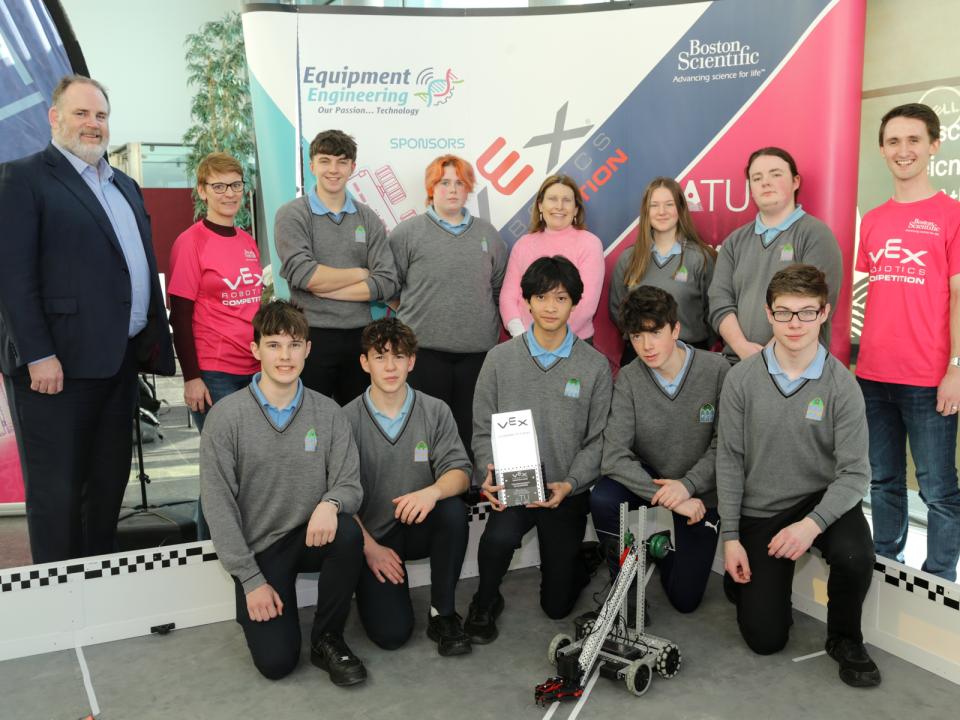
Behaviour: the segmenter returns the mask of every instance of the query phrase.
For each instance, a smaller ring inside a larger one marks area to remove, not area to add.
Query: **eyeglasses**
[[[205,185],[211,188],[215,194],[221,195],[225,193],[228,188],[235,193],[239,193],[243,191],[244,185],[243,181],[237,181],[228,184],[220,182],[216,183],[205,183]]]
[[[792,321],[795,316],[802,322],[812,322],[817,320],[824,308],[820,307],[819,309],[805,309],[798,311],[780,310],[772,311],[772,315],[775,321],[782,323],[787,323]]]

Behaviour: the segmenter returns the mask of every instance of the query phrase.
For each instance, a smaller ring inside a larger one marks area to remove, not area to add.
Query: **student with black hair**
[[[370,301],[389,301],[398,291],[396,267],[383,222],[370,207],[354,199],[347,189],[347,182],[356,169],[357,145],[353,138],[340,130],[328,130],[318,133],[309,146],[310,170],[317,181],[316,186],[277,210],[275,225],[276,250],[281,263],[279,275],[288,282],[292,299],[303,307],[310,325],[310,338],[314,350],[308,358],[302,378],[305,385],[334,399],[342,406],[359,395],[365,387],[366,379],[356,360],[359,349],[361,331],[371,320]]]
[[[437,643],[440,656],[468,654],[472,649],[455,608],[455,592],[468,542],[467,508],[461,496],[466,491],[472,469],[450,409],[443,401],[409,387],[406,380],[416,361],[418,342],[412,330],[394,317],[371,322],[362,332],[360,363],[372,382],[368,390],[345,407],[359,450],[364,499],[357,516],[364,538],[364,562],[357,591],[358,612],[369,637],[379,646],[392,651],[406,643],[413,631],[414,618],[404,562],[429,557],[431,576],[431,601],[427,624],[427,636]]]
[[[305,387],[299,377],[311,349],[307,319],[295,305],[279,300],[261,306],[253,319],[252,352],[262,366],[248,387],[219,400],[208,412],[200,445],[200,476],[205,512],[219,561],[235,581],[237,622],[241,625],[255,666],[268,679],[281,679],[295,668],[300,659],[301,635],[295,585],[298,572],[319,572],[317,603],[310,637],[312,662],[328,672],[335,685],[353,685],[366,679],[366,670],[344,641],[343,632],[362,563],[362,534],[354,517],[362,498],[357,451],[348,421],[336,402]]]
[[[487,470],[482,488],[494,511],[489,518],[478,548],[479,587],[471,603],[464,629],[475,644],[491,643],[497,636],[496,619],[505,606],[499,586],[524,535],[535,527],[538,535],[542,577],[539,603],[549,617],[557,619],[568,615],[589,578],[580,553],[589,507],[589,490],[599,474],[603,431],[609,410],[612,382],[606,357],[573,333],[568,324],[571,313],[583,295],[583,285],[576,267],[562,255],[535,259],[521,278],[521,292],[533,319],[530,330],[490,350],[485,360],[475,390],[473,447],[477,466]],[[547,501],[505,508],[497,498],[492,476],[491,414],[531,409],[548,493]]]
[[[641,286],[629,294],[619,310],[619,321],[638,357],[620,370],[614,387],[611,411],[603,436],[602,476],[590,494],[591,515],[613,579],[619,568],[619,504],[627,501],[631,507],[661,505],[672,511],[674,551],[658,562],[662,585],[672,605],[681,612],[690,613],[698,607],[705,591],[717,545],[719,526],[715,485],[716,436],[721,388],[730,365],[721,355],[695,348],[679,340],[681,329],[676,301],[667,291],[653,286]]]

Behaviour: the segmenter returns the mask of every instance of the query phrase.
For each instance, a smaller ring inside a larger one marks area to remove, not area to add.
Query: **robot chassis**
[[[668,533],[657,533],[646,539],[646,508],[639,508],[636,536],[632,535],[627,526],[628,504],[620,505],[620,570],[608,596],[595,619],[578,618],[575,639],[563,633],[556,635],[549,644],[547,655],[549,662],[557,667],[559,674],[536,686],[535,701],[543,707],[554,701],[572,700],[581,697],[595,664],[600,663],[599,674],[612,680],[623,680],[628,690],[638,696],[644,694],[651,684],[654,671],[664,678],[671,678],[679,672],[682,657],[678,646],[670,641],[644,632],[645,587],[652,573],[646,570],[648,553],[654,559],[662,559],[671,549]],[[627,596],[633,578],[637,578],[636,630],[627,627]]]

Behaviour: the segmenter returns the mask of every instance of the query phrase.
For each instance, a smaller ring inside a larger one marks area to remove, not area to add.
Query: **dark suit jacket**
[[[0,165],[0,371],[9,376],[23,371],[27,362],[56,354],[67,378],[106,378],[118,373],[127,348],[131,295],[130,275],[120,245],[100,202],[60,151],[51,144],[38,154]],[[149,267],[151,293],[147,326],[135,339],[140,370],[172,376],[175,371],[169,328],[152,245],[151,225],[138,184],[115,169],[115,184],[134,211]]]

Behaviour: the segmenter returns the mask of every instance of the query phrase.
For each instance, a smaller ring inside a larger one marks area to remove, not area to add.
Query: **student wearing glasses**
[[[173,330],[173,339],[184,380],[184,401],[201,432],[209,408],[224,397],[249,385],[259,365],[249,349],[253,338],[252,320],[260,306],[262,283],[258,247],[251,235],[234,225],[235,217],[243,202],[244,183],[241,164],[229,154],[218,152],[205,157],[197,168],[197,193],[207,207],[205,217],[183,232],[176,240],[171,253],[168,291],[170,298],[170,320]],[[198,535],[201,540],[209,537],[201,510],[198,519]]]
[[[721,392],[716,475],[725,569],[724,585],[728,598],[736,604],[739,629],[748,646],[757,654],[774,654],[786,645],[792,623],[791,593],[795,562],[813,545],[829,566],[826,651],[839,665],[839,678],[850,686],[867,687],[880,684],[880,673],[864,647],[861,626],[862,606],[873,576],[874,544],[860,505],[870,479],[864,398],[851,372],[818,342],[818,333],[830,314],[825,273],[810,265],[794,265],[774,274],[766,293],[766,311],[774,342],[729,370]]]

